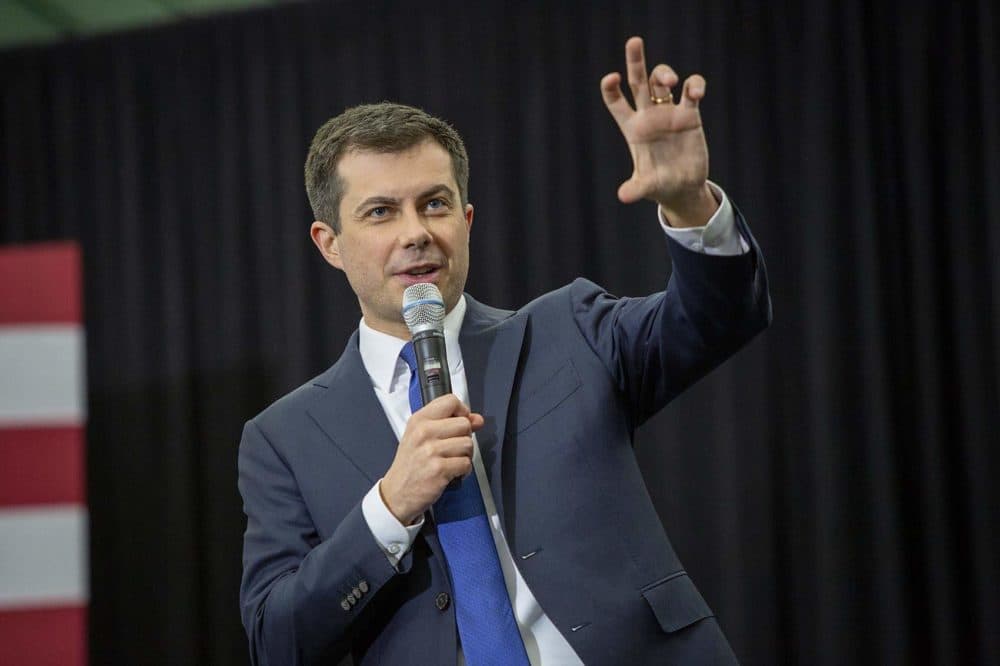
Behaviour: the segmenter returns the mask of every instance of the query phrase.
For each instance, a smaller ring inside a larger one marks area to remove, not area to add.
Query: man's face
[[[344,194],[339,207],[341,232],[335,236],[328,226],[320,222],[313,223],[311,236],[329,263],[344,271],[359,301],[366,323],[374,329],[404,338],[410,337],[401,314],[402,296],[407,286],[422,282],[433,282],[442,293],[448,312],[456,305],[464,288],[469,266],[469,235],[473,214],[472,205],[462,205],[449,154],[433,140],[427,140],[402,153],[382,153],[367,151],[349,151],[338,163],[338,173],[344,184]]]

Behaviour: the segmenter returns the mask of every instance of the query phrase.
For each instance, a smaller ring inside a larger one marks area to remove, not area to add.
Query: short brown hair
[[[340,233],[339,206],[344,193],[344,183],[336,171],[339,161],[349,150],[356,149],[387,153],[403,152],[428,139],[433,139],[450,154],[454,176],[459,189],[463,207],[468,201],[468,158],[462,138],[448,123],[417,108],[397,103],[382,102],[351,107],[322,125],[313,138],[304,167],[306,190],[315,219],[329,224],[336,233]]]

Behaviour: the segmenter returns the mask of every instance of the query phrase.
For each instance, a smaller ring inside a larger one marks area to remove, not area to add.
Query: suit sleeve
[[[734,256],[712,256],[688,250],[672,239],[667,239],[673,269],[665,291],[641,298],[616,298],[589,281],[577,279],[570,291],[574,319],[588,343],[611,373],[618,388],[627,398],[634,426],[640,425],[682,391],[723,362],[771,322],[771,307],[762,255],[739,211],[735,207],[737,229],[750,246],[750,252]]]
[[[256,666],[285,666],[335,662],[349,650],[351,631],[355,631],[367,605],[378,590],[396,574],[367,527],[359,501],[326,540],[320,540],[292,472],[258,424],[251,420],[244,428],[239,455],[239,487],[248,521],[244,539],[243,576],[241,587],[241,616],[250,642],[251,662]],[[345,609],[342,605],[355,590],[368,589]],[[408,555],[398,564],[401,572],[409,568],[411,559]]]

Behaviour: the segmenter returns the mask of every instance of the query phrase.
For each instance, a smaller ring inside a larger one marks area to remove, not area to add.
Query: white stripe
[[[50,425],[83,423],[85,415],[84,333],[80,325],[31,325],[17,326],[7,325],[0,327],[0,425]]]
[[[77,505],[61,505],[53,507],[0,510],[0,609],[59,604],[85,604],[88,597],[87,539],[88,515],[84,507]]]

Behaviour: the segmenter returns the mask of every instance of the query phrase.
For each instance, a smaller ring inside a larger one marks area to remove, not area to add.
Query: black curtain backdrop
[[[651,204],[621,206],[614,193],[631,169],[627,151],[598,94],[600,75],[623,67],[623,43],[630,34],[645,34],[651,61],[668,61],[683,75],[700,70],[710,83],[703,107],[715,179],[744,210],[768,260],[775,311],[774,327],[645,426],[637,447],[652,496],[676,547],[745,664],[1000,664],[1000,454],[1000,130],[999,11],[993,2],[812,2],[484,3],[383,1],[292,5],[88,41],[2,53],[0,242],[79,238],[85,254],[92,580],[91,647],[93,664],[245,664],[249,660],[237,602],[243,517],[236,487],[237,442],[244,420],[333,362],[360,316],[344,277],[323,263],[310,242],[301,166],[312,134],[325,119],[358,102],[392,99],[417,105],[452,121],[468,142],[475,220],[469,292],[492,304],[511,308],[583,274],[621,295],[660,290],[669,267]]]

